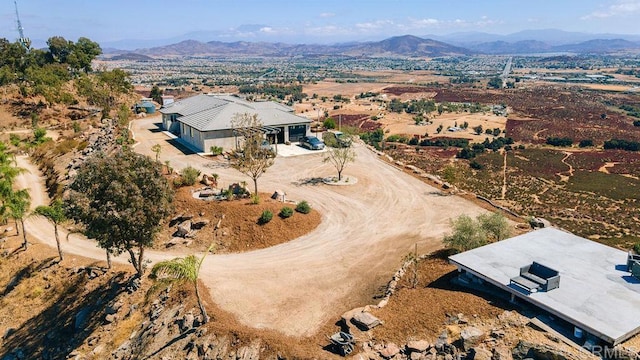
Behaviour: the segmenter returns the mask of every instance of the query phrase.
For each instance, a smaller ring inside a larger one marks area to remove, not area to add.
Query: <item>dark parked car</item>
[[[299,142],[300,146],[307,148],[311,150],[320,150],[324,149],[325,144],[315,136],[305,136],[301,138]]]

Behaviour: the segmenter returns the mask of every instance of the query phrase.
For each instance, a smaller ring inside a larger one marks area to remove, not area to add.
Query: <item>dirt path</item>
[[[608,169],[613,167],[619,163],[616,162],[607,162],[598,169],[598,171],[606,174],[610,174],[610,172],[608,170]]]
[[[461,198],[436,196],[434,188],[384,163],[362,145],[356,145],[357,161],[346,168],[345,175],[358,177],[358,183],[353,186],[304,185],[310,179],[332,175],[336,171],[317,154],[278,159],[258,183],[260,190],[267,192],[282,188],[292,200],[306,200],[323,214],[323,221],[315,231],[293,241],[270,248],[239,254],[214,255],[207,258],[201,270],[201,278],[220,307],[235,314],[242,322],[257,328],[276,329],[288,335],[311,335],[323,324],[338,317],[342,312],[371,301],[370,297],[378,287],[386,282],[403,257],[418,243],[418,252],[428,252],[441,246],[441,238],[449,229],[449,220],[463,213],[474,216],[485,210]],[[156,129],[157,117],[134,121],[132,128],[139,142],[135,150],[153,156],[150,147],[157,143],[162,144],[161,161],[169,160],[176,169],[191,165],[208,173],[217,172],[223,184],[247,179],[236,171],[193,154],[184,154],[167,142],[167,137]],[[79,238],[63,244],[65,251],[104,260],[104,252],[91,242]],[[31,219],[27,229],[40,240],[53,245],[52,228],[41,219]],[[40,191],[42,184],[37,179],[37,171],[24,176],[34,191]],[[149,259],[156,261],[176,255],[149,251]]]
[[[565,155],[561,160],[562,163],[568,166],[568,175],[564,175],[560,173],[555,174],[560,177],[560,181],[564,182],[568,182],[570,178],[570,177],[574,175],[574,169],[572,165],[566,162],[566,160],[573,154],[570,152],[563,152]]]

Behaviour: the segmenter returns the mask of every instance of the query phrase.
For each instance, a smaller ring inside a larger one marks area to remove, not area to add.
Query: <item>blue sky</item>
[[[533,1],[511,0],[300,0],[184,0],[180,1],[152,0],[127,1],[123,0],[18,0],[19,12],[26,35],[33,39],[45,40],[51,36],[60,35],[72,40],[84,36],[101,43],[129,39],[176,39],[185,34],[196,32],[208,40],[231,41],[268,41],[332,43],[360,40],[379,40],[396,35],[411,34],[419,36],[431,34],[441,35],[459,32],[477,31],[498,34],[506,34],[528,29],[556,29],[594,33],[640,34],[640,0],[537,0]],[[13,0],[3,0],[0,5],[0,36],[13,41],[18,37]]]

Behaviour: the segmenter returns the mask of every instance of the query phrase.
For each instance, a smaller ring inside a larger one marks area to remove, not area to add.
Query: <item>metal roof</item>
[[[309,119],[295,115],[292,109],[283,105],[273,102],[250,102],[234,96],[226,95],[209,95],[201,94],[192,97],[177,101],[159,110],[164,114],[179,114],[177,120],[200,131],[209,131],[231,129],[231,121],[235,115],[244,113],[257,114],[263,126],[275,127],[293,124],[302,124],[311,123]]]

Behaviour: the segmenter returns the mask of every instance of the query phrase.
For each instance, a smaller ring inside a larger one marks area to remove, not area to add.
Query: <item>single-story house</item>
[[[238,137],[234,132],[231,122],[235,115],[246,113],[257,115],[262,124],[265,137],[272,143],[296,142],[309,132],[311,120],[294,114],[293,109],[275,102],[266,101],[260,102],[250,102],[236,96],[216,94],[201,94],[168,104],[159,110],[162,114],[162,126],[165,131],[169,131],[201,151],[207,151],[213,146],[221,147],[226,150],[234,149],[237,145]]]
[[[592,336],[607,344],[616,345],[640,332],[640,280],[632,275],[628,262],[628,253],[575,235],[555,228],[551,227],[531,232],[448,257],[450,262],[458,267],[460,281],[481,286],[494,286],[510,294],[512,298],[529,303],[574,326],[573,340],[578,341]]]

